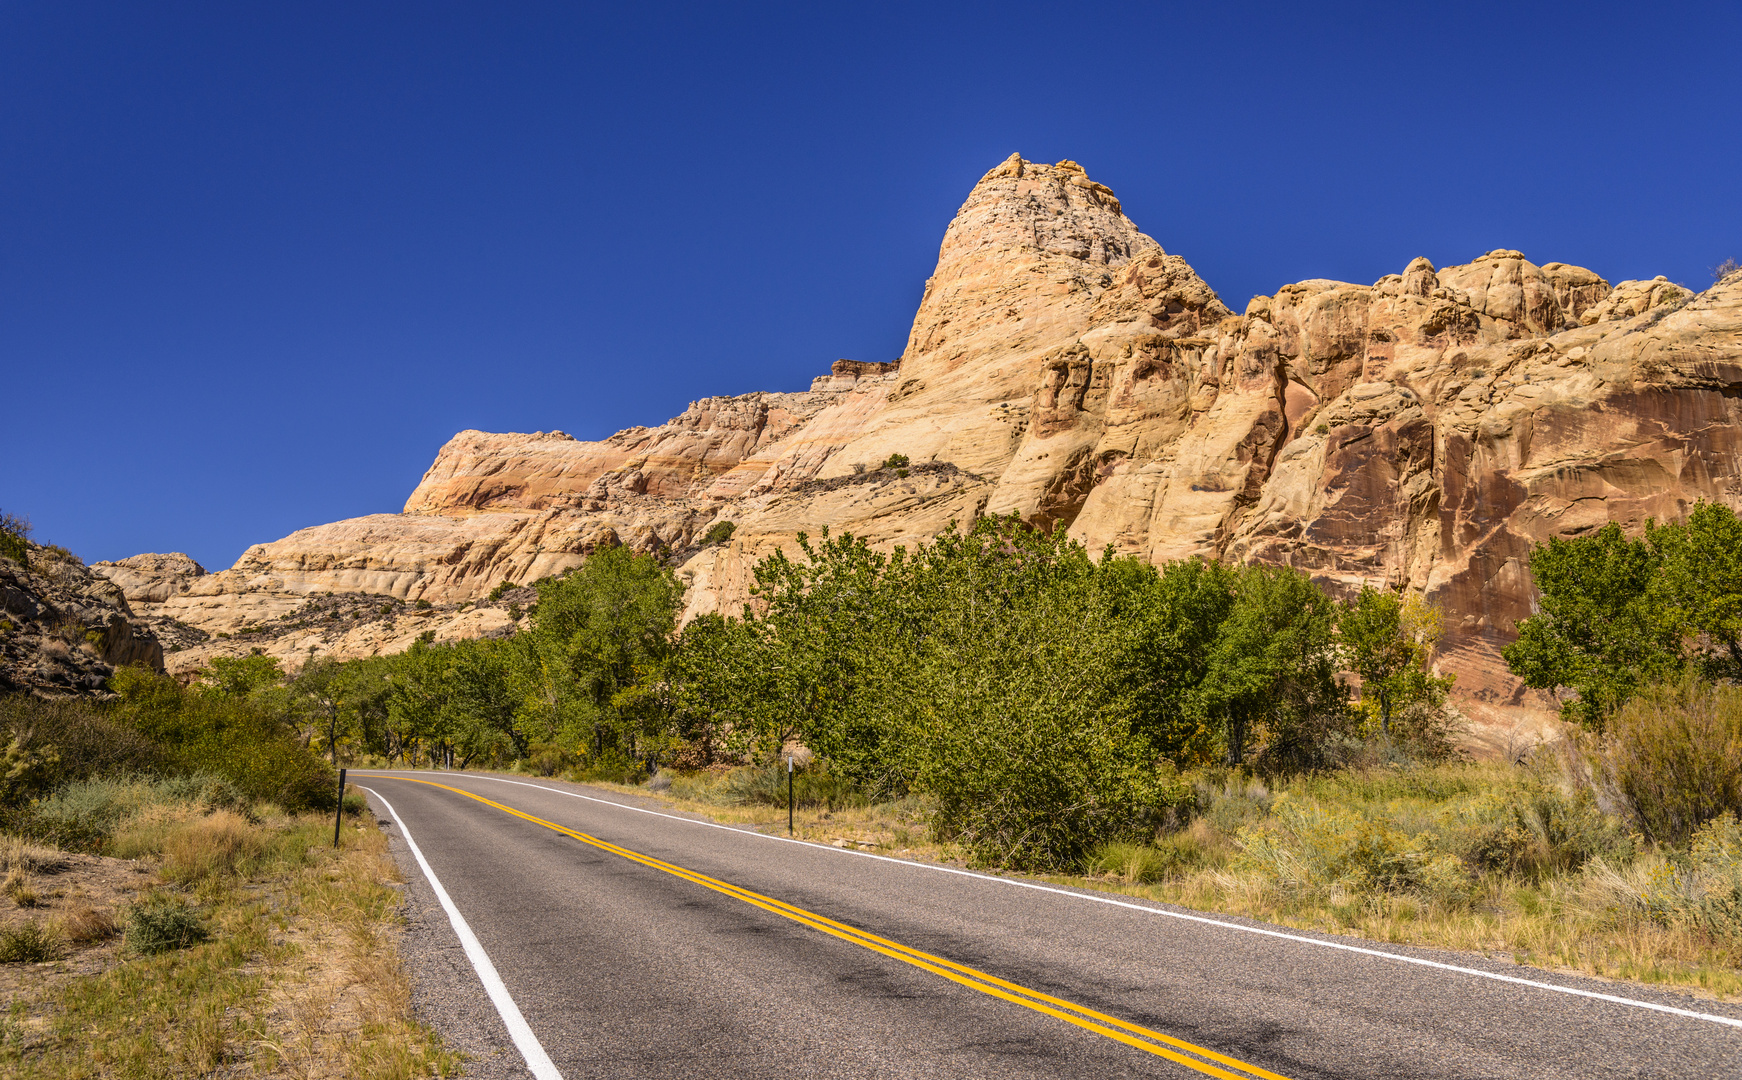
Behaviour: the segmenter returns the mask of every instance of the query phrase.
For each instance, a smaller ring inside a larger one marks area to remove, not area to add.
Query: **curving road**
[[[822,847],[653,811],[653,804],[557,781],[420,771],[351,773],[352,782],[368,791],[407,878],[413,920],[406,946],[421,1013],[474,1058],[468,1075],[496,1077],[1018,1077],[1456,1078],[1742,1077],[1742,1008],[1624,984],[1564,976],[1458,954],[1364,943],[1262,924]]]

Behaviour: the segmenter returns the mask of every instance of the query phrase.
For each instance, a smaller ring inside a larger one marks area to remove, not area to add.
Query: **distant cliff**
[[[1338,592],[1385,581],[1424,591],[1448,616],[1438,664],[1458,676],[1458,701],[1490,741],[1553,722],[1553,703],[1510,678],[1497,654],[1532,603],[1525,559],[1532,543],[1618,521],[1675,520],[1700,497],[1742,506],[1742,273],[1698,295],[1661,279],[1612,285],[1591,271],[1503,250],[1443,269],[1422,258],[1368,286],[1318,279],[1285,286],[1233,313],[1189,265],[1137,230],[1112,192],[1071,161],[1042,166],[1013,155],[976,184],[948,229],[902,356],[893,364],[837,363],[807,391],[703,399],[669,422],[586,443],[562,433],[459,433],[443,448],[402,511],[322,525],[249,549],[232,569],[213,574],[93,570],[113,577],[136,608],[214,633],[272,625],[249,643],[288,656],[401,647],[422,632],[445,637],[509,630],[512,612],[485,598],[504,579],[522,583],[571,567],[603,543],[669,553],[690,586],[689,612],[737,608],[757,559],[824,525],[888,546],[931,537],[951,521],[1009,512],[1084,541],[1156,561],[1193,555],[1292,564]],[[300,616],[323,593],[382,594],[413,603],[368,633],[337,632]],[[232,637],[171,654],[172,669],[244,644]],[[708,528],[726,520],[737,526],[728,544],[703,545]],[[907,476],[875,467],[894,452],[912,459]]]

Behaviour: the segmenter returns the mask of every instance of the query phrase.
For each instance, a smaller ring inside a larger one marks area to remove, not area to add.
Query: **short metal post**
[[[789,824],[789,836],[794,835],[793,757],[789,755],[787,762],[788,766]]]
[[[335,849],[339,846],[340,832],[342,817],[344,792],[346,784],[346,770],[342,768],[339,770],[338,803],[335,813],[335,827],[333,845]]]

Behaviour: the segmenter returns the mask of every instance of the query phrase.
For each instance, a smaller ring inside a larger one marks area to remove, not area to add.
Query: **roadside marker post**
[[[340,832],[342,820],[343,799],[346,782],[346,770],[342,768],[339,770],[338,793],[338,802],[335,812],[335,824],[333,845],[335,849],[339,846]]]
[[[793,758],[790,754],[787,759],[788,768],[789,822],[789,836],[794,835]]]

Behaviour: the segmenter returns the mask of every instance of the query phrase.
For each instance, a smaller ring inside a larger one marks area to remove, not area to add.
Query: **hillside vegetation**
[[[190,687],[133,668],[116,672],[113,701],[43,725],[26,718],[63,705],[13,705],[13,830],[64,844],[93,843],[57,806],[69,782],[119,771],[220,775],[254,799],[317,807],[334,764],[505,768],[604,783],[643,784],[695,808],[759,820],[785,809],[784,759],[793,759],[801,828],[819,839],[1095,882],[1187,904],[1387,939],[1483,949],[1603,973],[1735,992],[1742,905],[1742,689],[1736,689],[1740,528],[1731,512],[1702,504],[1688,520],[1630,541],[1614,528],[1540,547],[1532,563],[1543,597],[1507,657],[1524,679],[1559,692],[1574,728],[1512,762],[1462,761],[1446,680],[1430,667],[1441,615],[1417,595],[1373,588],[1335,600],[1294,569],[1188,560],[1152,567],[995,517],[892,554],[828,533],[757,565],[753,601],[736,617],[704,616],[677,630],[683,588],[657,559],[612,546],[565,575],[541,581],[516,636],[417,645],[397,655],[341,662],[315,656],[291,673],[263,654],[215,661]],[[65,731],[59,747],[35,732]]]

